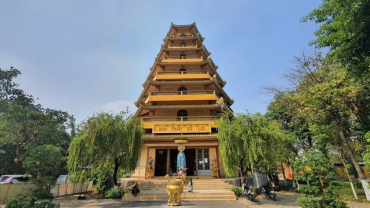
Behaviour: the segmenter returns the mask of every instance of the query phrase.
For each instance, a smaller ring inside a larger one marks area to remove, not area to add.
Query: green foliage
[[[122,199],[123,195],[124,197],[125,191],[123,188],[110,188],[112,189],[107,190],[104,195],[104,198],[109,199]]]
[[[364,155],[364,159],[365,161],[367,166],[370,167],[370,131],[365,135],[366,143],[366,150]]]
[[[65,124],[67,120],[68,114],[65,112],[49,109],[43,109],[40,105],[29,107],[31,108],[15,105],[8,105],[5,112],[0,115],[0,133],[1,131],[0,143],[9,145],[14,148],[15,156],[13,159],[16,163],[21,165],[29,154],[31,150],[39,145],[48,144],[52,144],[56,146],[62,146],[69,142],[70,138],[68,134],[65,130],[66,128]]]
[[[364,72],[369,72],[370,60],[370,40],[369,36],[370,32],[370,0],[324,0],[320,7],[314,10],[308,15],[301,20],[304,22],[311,20],[321,25],[315,34],[318,38],[311,43],[312,44],[319,48],[324,48],[329,47],[330,50],[328,54],[329,61],[342,63],[347,66],[350,71],[360,74]]]
[[[82,124],[82,128],[78,136],[74,138],[69,148],[68,164],[68,168],[70,175],[74,175],[78,180],[84,169],[86,174],[91,176],[93,172],[103,165],[110,171],[112,171],[113,184],[117,185],[117,178],[118,170],[121,169],[129,171],[133,171],[136,167],[137,162],[139,157],[142,144],[143,130],[140,119],[129,114],[128,110],[115,115],[115,114],[101,112],[90,118]]]
[[[19,85],[12,80],[16,79],[20,74],[21,76],[21,72],[17,69],[11,66],[9,70],[4,70],[0,68],[0,112],[3,112],[4,108],[6,104],[11,103],[24,106],[28,106],[34,103],[33,97],[30,95],[26,94],[23,90],[18,88]]]
[[[303,180],[307,180],[314,181],[311,183],[315,184],[319,184],[321,180],[333,178],[335,178],[336,174],[334,169],[334,165],[320,152],[314,151],[316,150],[312,150],[302,154],[294,163],[294,169],[297,179]]]
[[[300,185],[300,190],[304,197],[299,199],[298,200],[299,205],[303,207],[317,208],[336,207],[340,208],[345,207],[345,203],[340,201],[336,201],[336,195],[334,192],[335,189],[332,185],[326,188],[322,186],[323,180],[333,178],[335,177],[334,166],[322,153],[312,150],[302,154],[295,162],[294,165],[295,175],[297,179],[310,181],[310,185]]]
[[[334,192],[337,198],[343,201],[360,201],[365,202],[367,201],[366,198],[361,182],[357,181],[356,180],[353,184],[358,197],[358,200],[356,200],[354,196],[349,182],[347,181],[332,181],[328,184],[330,184],[330,186],[334,188]]]
[[[31,190],[27,190],[22,194],[18,195],[7,200],[5,206],[7,208],[45,208],[46,206],[50,207],[54,207],[56,205],[53,203],[49,200],[42,201],[40,202],[35,202],[39,199],[42,199],[38,196],[37,191]]]
[[[345,208],[347,207],[345,202],[339,201],[336,200],[333,193],[333,190],[329,187],[326,193],[322,194],[320,198],[311,198],[307,197],[305,198],[301,198],[297,200],[298,204],[303,208]],[[310,190],[313,194],[316,190],[315,187],[305,185],[301,185],[300,188],[301,188],[306,192],[310,192]]]
[[[243,193],[241,188],[239,187],[234,186],[232,189],[232,191],[236,197],[241,197]]]
[[[245,175],[248,169],[253,168],[257,161],[265,159],[271,164],[277,165],[277,161],[276,160],[277,156],[284,147],[283,142],[286,136],[280,130],[280,125],[276,122],[270,121],[265,117],[260,114],[251,114],[248,113],[244,114],[236,114],[236,116],[230,119],[230,115],[224,115],[219,121],[218,139],[219,141],[220,154],[224,165],[226,174],[229,176],[237,175],[240,170],[243,176]]]
[[[92,171],[92,180],[98,193],[98,195],[101,199],[105,194],[105,192],[109,190],[113,185],[113,174],[112,165],[111,165],[108,160],[106,163],[101,165]]]
[[[48,192],[53,185],[54,185],[55,181],[59,174],[59,170],[63,161],[64,161],[63,157],[59,148],[52,145],[41,145],[31,150],[29,155],[26,159],[23,164],[26,169],[35,177],[33,179],[36,185],[40,189],[46,189]]]

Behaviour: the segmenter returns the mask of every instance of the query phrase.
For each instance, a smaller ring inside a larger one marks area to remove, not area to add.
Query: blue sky
[[[17,80],[26,92],[35,96],[43,106],[66,111],[74,115],[80,121],[100,110],[117,112],[129,106],[132,111],[137,111],[133,104],[143,89],[142,84],[147,76],[171,23],[178,24],[189,24],[195,21],[201,34],[205,37],[205,44],[218,68],[219,75],[228,82],[224,89],[236,100],[232,107],[235,112],[264,112],[272,96],[263,93],[263,86],[288,86],[281,76],[292,64],[292,57],[299,54],[304,50],[311,50],[307,44],[315,38],[313,34],[319,25],[312,23],[300,23],[299,20],[320,4],[322,0],[230,0],[226,1],[216,0],[193,0],[183,1],[157,0],[61,0],[57,1],[43,0],[0,0],[1,11],[0,62],[2,68],[8,68],[13,65],[23,73]]]

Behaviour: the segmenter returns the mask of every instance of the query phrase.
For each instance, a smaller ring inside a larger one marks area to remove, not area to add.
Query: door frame
[[[147,156],[146,161],[149,156],[150,149],[154,149],[154,152],[156,152],[158,148],[159,149],[167,150],[167,163],[165,167],[166,167],[166,173],[168,173],[170,168],[170,150],[176,149],[178,148],[173,146],[167,147],[157,147],[153,146],[155,147],[149,147],[147,152]],[[195,153],[196,165],[195,163],[196,169],[196,175],[194,176],[208,176],[208,172],[204,175],[199,175],[199,171],[203,171],[198,169],[198,150],[204,149],[208,149],[208,152],[211,147],[207,146],[202,146],[204,147],[191,147],[187,149],[195,149]],[[157,161],[157,157],[155,155],[155,158],[153,170],[153,176],[155,176],[155,165]],[[217,158],[217,163],[219,163],[218,156],[218,152],[217,154],[218,148],[216,148]],[[207,170],[204,171],[209,171],[209,177],[211,174],[211,169]],[[210,163],[210,158],[207,159],[209,160],[208,162]],[[203,156],[204,158],[204,154],[203,152]],[[147,161],[146,162],[147,164]]]
[[[198,170],[197,173],[198,176],[211,176],[210,159],[210,151],[209,149],[211,148],[198,148],[196,151],[197,159],[196,164],[197,162],[197,170],[198,168],[198,151],[200,150],[202,151],[203,163],[204,164],[204,150],[207,149],[208,151],[208,156],[207,161],[208,159],[209,169],[207,170]],[[204,167],[204,165],[202,166]]]

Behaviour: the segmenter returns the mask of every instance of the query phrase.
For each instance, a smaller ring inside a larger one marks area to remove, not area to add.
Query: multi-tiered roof
[[[145,139],[156,138],[168,139],[179,138],[217,138],[217,132],[216,125],[213,121],[219,117],[221,112],[226,110],[232,111],[230,107],[234,101],[226,93],[222,88],[227,84],[219,75],[217,71],[218,67],[214,63],[210,57],[210,53],[203,44],[204,39],[199,32],[195,23],[188,25],[174,25],[172,22],[170,29],[159,52],[147,78],[143,85],[144,89],[135,104],[138,108],[136,115],[142,117],[142,121],[146,132]]]

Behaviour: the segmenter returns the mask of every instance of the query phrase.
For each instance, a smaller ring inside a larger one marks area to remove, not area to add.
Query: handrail
[[[163,57],[163,60],[172,59],[203,59],[203,56],[194,56],[191,55],[187,56],[173,56]]]
[[[197,44],[193,45],[179,44],[174,44],[172,45],[168,45],[168,48],[173,47],[198,47],[198,45]]]
[[[142,121],[145,122],[157,122],[174,121],[210,121],[221,118],[219,117],[221,116],[196,116],[192,117],[142,117]]]
[[[156,72],[156,75],[165,75],[180,74],[209,74],[209,71],[180,71],[178,72]]]
[[[194,37],[194,35],[174,35],[171,37]]]
[[[164,91],[160,92],[150,92],[149,94],[150,96],[154,96],[171,95],[190,95],[207,94],[216,94],[216,92],[214,91],[209,91],[206,90],[202,91],[185,91],[165,92]]]

